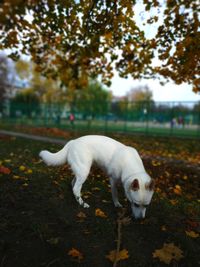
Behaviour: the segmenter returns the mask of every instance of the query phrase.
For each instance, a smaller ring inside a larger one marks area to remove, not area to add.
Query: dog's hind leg
[[[117,182],[115,181],[111,178],[110,177],[111,191],[112,197],[115,207],[122,207],[122,206],[119,201],[118,198]]]
[[[80,146],[82,145],[77,146],[75,142],[73,144],[70,148],[68,152],[68,161],[75,176],[75,177],[72,181],[72,187],[73,193],[78,203],[85,208],[88,208],[89,206],[88,204],[84,202],[81,196],[81,192],[82,186],[89,174],[92,163],[92,158],[87,148]]]
[[[71,165],[73,171],[75,175],[75,177],[72,181],[72,187],[73,193],[78,203],[85,208],[88,208],[89,206],[88,204],[84,202],[81,196],[81,191],[83,183],[85,182],[88,176],[91,167],[91,163],[93,163],[88,161],[86,162],[81,162],[74,164]]]
[[[87,178],[87,176],[83,177],[82,175],[80,176],[76,176],[72,182],[72,183],[74,182],[73,189],[73,193],[78,203],[85,208],[89,208],[89,205],[85,202],[83,200],[81,196],[81,189],[83,184]],[[73,181],[75,180],[75,182]]]

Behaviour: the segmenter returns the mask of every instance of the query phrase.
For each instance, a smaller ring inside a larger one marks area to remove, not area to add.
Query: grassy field
[[[118,266],[135,267],[167,266],[176,267],[196,267],[200,263],[199,222],[200,211],[199,206],[199,180],[200,144],[196,140],[159,138],[135,136],[128,137],[115,134],[115,138],[127,144],[137,148],[143,159],[146,169],[156,181],[156,191],[151,205],[147,211],[147,216],[143,221],[128,220],[131,215],[130,207],[124,196],[123,190],[119,193],[124,209],[117,209],[113,207],[108,178],[101,170],[94,166],[88,179],[83,187],[83,195],[91,207],[85,210],[77,204],[71,192],[71,182],[73,175],[68,165],[54,168],[45,166],[38,158],[39,151],[43,149],[54,151],[61,149],[59,145],[49,144],[12,137],[0,136],[0,267],[63,267],[78,266],[88,267],[92,266],[101,267]],[[117,262],[115,257],[112,262],[107,256],[112,250],[116,250],[119,245],[120,255]],[[62,134],[58,131],[46,134],[55,136]],[[65,138],[73,138],[71,134],[66,134]]]
[[[29,120],[26,118],[20,120],[15,119],[6,121],[1,121],[0,126],[3,128],[12,129],[17,128],[23,126],[36,128],[46,126],[51,128],[55,127],[59,128],[63,130],[69,130],[73,132],[88,132],[121,133],[131,134],[132,133],[142,133],[146,135],[171,136],[178,136],[185,137],[200,138],[200,127],[197,125],[186,125],[181,128],[177,127],[171,128],[169,122],[168,124],[164,123],[162,124],[150,122],[149,123],[143,122],[118,121],[116,122],[112,121],[96,120],[91,121],[83,120],[76,120],[73,126],[67,119],[63,121],[58,125],[53,120],[45,122],[41,120],[35,121]]]

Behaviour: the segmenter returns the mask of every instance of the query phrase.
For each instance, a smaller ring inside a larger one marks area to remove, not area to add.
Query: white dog
[[[96,163],[106,171],[110,178],[111,189],[113,202],[116,207],[122,207],[118,200],[117,187],[118,182],[121,182],[124,188],[127,199],[130,201],[134,218],[144,218],[145,216],[146,208],[150,203],[153,193],[154,182],[146,172],[141,159],[136,149],[126,146],[119,142],[108,137],[96,135],[91,135],[87,136],[84,136],[68,142],[58,153],[51,153],[47,151],[41,151],[39,155],[47,165],[54,165],[54,166],[63,164],[67,162],[71,167],[74,173],[75,177],[72,182],[73,193],[79,204],[88,209],[88,204],[84,202],[81,196],[81,189],[90,171],[91,166],[94,161]]]

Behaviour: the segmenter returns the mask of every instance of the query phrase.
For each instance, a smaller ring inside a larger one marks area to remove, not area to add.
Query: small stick
[[[124,210],[123,208],[122,213],[119,213],[119,217],[117,221],[118,226],[117,229],[117,246],[116,250],[115,259],[113,265],[113,267],[116,267],[117,266],[119,251],[120,253],[121,239],[121,234],[122,220],[125,214],[125,208]]]

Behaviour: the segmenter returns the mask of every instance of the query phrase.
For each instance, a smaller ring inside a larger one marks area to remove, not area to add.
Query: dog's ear
[[[139,183],[138,179],[134,179],[130,186],[130,189],[134,191],[138,191],[139,189]]]
[[[155,187],[155,183],[153,179],[150,179],[152,180],[148,183],[146,183],[145,188],[150,191],[153,191]]]

